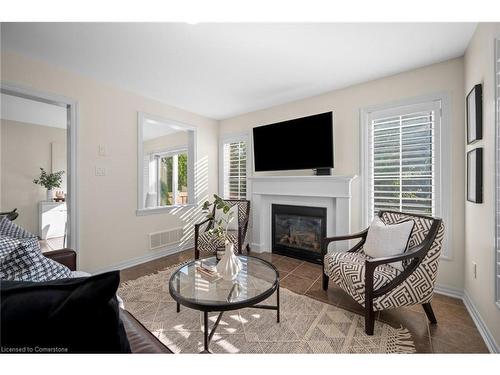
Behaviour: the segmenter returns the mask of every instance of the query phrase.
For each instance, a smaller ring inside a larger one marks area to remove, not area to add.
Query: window
[[[196,129],[186,124],[142,113],[139,113],[138,119],[139,125],[139,141],[138,148],[139,152],[138,191],[138,214],[142,215],[159,210],[165,210],[189,204],[195,204],[194,193],[194,170]]]
[[[222,174],[221,178],[222,192],[222,196],[227,199],[246,199],[247,195],[247,136],[239,136],[224,139],[222,142],[221,152],[222,158]]]
[[[364,214],[365,224],[368,225],[379,210],[393,210],[433,216],[443,217],[448,229],[449,183],[450,160],[447,146],[442,144],[444,124],[443,97],[436,97],[425,100],[412,101],[411,104],[378,108],[363,111],[363,129],[363,164]],[[446,235],[444,254],[449,247]],[[442,191],[448,192],[443,196]]]
[[[150,162],[148,166],[152,169],[153,173],[150,172],[149,183],[151,188],[147,191],[155,193],[156,201],[156,206],[166,206],[187,204],[188,200],[187,181],[187,162],[188,160],[187,149],[147,155]]]
[[[496,177],[495,181],[496,203],[495,209],[496,215],[496,247],[495,245],[496,257],[495,277],[496,283],[496,296],[497,306],[500,307],[500,39],[495,39],[495,73],[496,80],[495,84],[496,92],[496,145],[495,149],[496,155]]]

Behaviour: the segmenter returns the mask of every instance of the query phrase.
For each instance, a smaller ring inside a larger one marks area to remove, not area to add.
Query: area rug
[[[225,312],[210,344],[210,350],[214,353],[415,353],[415,347],[408,330],[402,327],[395,328],[376,320],[373,337],[364,333],[364,317],[348,311],[281,288],[281,323],[276,323],[276,311],[250,308],[234,311]],[[150,331],[175,353],[200,353],[203,349],[203,318],[201,312],[182,306],[180,312],[176,313],[176,304],[169,294],[168,284],[171,274],[180,266],[176,266],[121,284],[118,293],[124,301],[125,307],[132,314]],[[209,323],[214,324],[218,313],[209,314]],[[275,294],[264,303],[275,304]]]

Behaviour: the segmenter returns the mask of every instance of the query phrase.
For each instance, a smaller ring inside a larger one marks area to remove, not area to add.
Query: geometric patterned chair
[[[234,244],[234,252],[240,254],[245,247],[249,252],[249,242],[247,236],[248,223],[250,214],[250,200],[240,200],[228,199],[223,201],[230,207],[237,205],[238,207],[238,230],[228,230],[227,235],[230,242]],[[195,225],[195,259],[200,258],[200,253],[206,256],[215,254],[218,247],[224,247],[223,240],[209,233],[208,230],[214,227],[215,207],[214,205],[212,217],[211,219],[207,219],[202,222]],[[204,230],[200,230],[204,224],[205,226]]]
[[[412,219],[415,223],[409,242],[408,250],[402,254],[394,256],[381,258],[372,258],[363,253],[363,249],[368,229],[356,234],[323,239],[322,249],[324,256],[323,290],[327,290],[329,279],[356,300],[365,309],[365,332],[369,335],[373,335],[374,325],[374,312],[382,310],[418,304],[422,304],[427,317],[432,324],[437,323],[431,306],[444,234],[444,226],[441,219],[421,215],[391,211],[379,211],[378,215],[385,224],[395,224]],[[330,242],[357,239],[361,239],[355,246],[346,252],[327,252],[327,247]],[[389,264],[396,261],[402,261],[403,271],[394,268]]]

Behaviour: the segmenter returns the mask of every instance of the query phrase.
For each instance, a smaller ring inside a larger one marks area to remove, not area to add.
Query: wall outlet
[[[473,278],[476,279],[477,279],[477,263],[473,262],[472,261],[473,271]]]
[[[95,175],[98,176],[106,176],[106,168],[104,167],[100,167],[96,166],[95,169]]]

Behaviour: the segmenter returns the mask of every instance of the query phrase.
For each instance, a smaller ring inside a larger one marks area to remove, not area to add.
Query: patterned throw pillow
[[[36,236],[26,230],[15,224],[10,220],[9,220],[7,216],[3,216],[0,221],[0,235],[9,237],[17,239],[28,238],[36,238]]]
[[[39,282],[67,278],[71,276],[71,271],[65,266],[45,257],[41,251],[37,237],[19,238],[13,238],[3,235],[0,238],[0,279],[18,281],[28,281]]]

